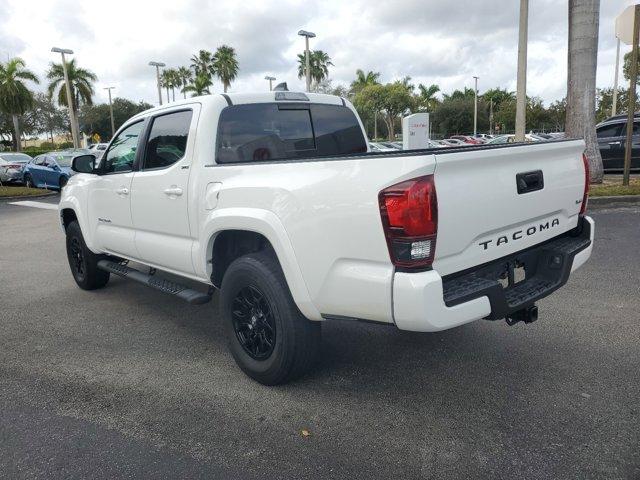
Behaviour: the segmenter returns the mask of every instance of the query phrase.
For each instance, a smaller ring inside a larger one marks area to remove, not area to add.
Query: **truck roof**
[[[182,105],[186,105],[196,103],[200,103],[206,105],[224,102],[231,105],[258,103],[265,103],[278,101],[289,102],[293,101],[296,102],[306,103],[307,101],[298,99],[294,100],[285,98],[276,100],[276,94],[284,94],[293,98],[294,96],[305,95],[308,99],[308,103],[318,103],[338,105],[345,104],[345,100],[341,97],[333,95],[314,93],[282,91],[270,91],[266,92],[242,93],[221,93],[192,97],[171,102],[144,111],[139,113],[132,118],[144,117],[155,112]]]

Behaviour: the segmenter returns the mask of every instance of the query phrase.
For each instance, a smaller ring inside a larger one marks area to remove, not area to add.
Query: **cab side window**
[[[143,169],[152,169],[165,168],[173,164],[184,157],[186,149],[188,137],[192,116],[192,110],[186,110],[177,112],[165,114],[154,118],[145,150],[145,156],[143,164]]]
[[[109,149],[103,159],[100,169],[102,173],[124,173],[132,171],[134,161],[138,144],[138,140],[143,128],[143,121],[141,121],[129,126],[119,133],[112,142]]]

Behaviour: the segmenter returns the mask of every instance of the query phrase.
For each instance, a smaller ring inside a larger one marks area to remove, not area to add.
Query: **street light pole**
[[[112,99],[111,90],[115,88],[116,87],[106,87],[103,89],[108,90],[109,103],[110,111],[111,129],[111,133],[112,133],[111,137],[112,139],[115,133],[114,118],[113,112]]]
[[[71,86],[68,75],[65,53],[70,55],[74,53],[72,50],[55,47],[53,47],[50,52],[61,53],[64,81],[65,79],[67,102],[71,126],[72,137],[74,148],[79,148],[79,130],[74,110]]]
[[[156,67],[157,84],[159,103],[159,105],[162,105],[162,94],[161,90],[160,71],[160,67],[165,67],[166,65],[165,63],[152,61],[148,65]]]
[[[310,59],[309,38],[313,38],[316,36],[315,33],[303,30],[298,31],[298,35],[305,37],[305,67],[306,87],[306,91],[309,92],[311,91],[311,80],[310,63]]]
[[[619,68],[620,44],[620,40],[618,37],[617,39],[616,58],[615,65],[614,84],[612,104],[612,116],[615,116],[617,111],[618,84]]]
[[[477,101],[478,91],[478,81],[479,77],[478,76],[474,76],[475,83],[474,92],[474,125],[473,132],[474,138],[476,137],[477,133],[477,109],[478,105]]]
[[[276,80],[276,77],[270,76],[265,76],[264,78],[269,81],[269,90],[272,91],[272,81]]]
[[[526,81],[527,59],[528,25],[528,0],[520,0],[519,36],[518,51],[517,83],[516,104],[515,135],[515,141],[519,142],[523,142],[525,138],[526,110]]]

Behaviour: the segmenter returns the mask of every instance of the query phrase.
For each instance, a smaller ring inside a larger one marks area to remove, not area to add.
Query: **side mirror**
[[[94,173],[95,167],[95,157],[90,154],[75,157],[72,161],[72,170],[78,173]]]

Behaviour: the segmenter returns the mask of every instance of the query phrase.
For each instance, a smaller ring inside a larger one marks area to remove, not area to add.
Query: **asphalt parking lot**
[[[0,476],[4,478],[419,478],[588,478],[621,479],[640,478],[640,208],[631,206],[594,211],[597,241],[591,261],[558,292],[540,303],[540,319],[532,325],[482,321],[438,334],[416,334],[364,323],[333,322],[324,324],[322,360],[313,374],[296,383],[276,388],[263,387],[244,377],[228,354],[216,314],[216,302],[198,307],[115,277],[103,291],[87,292],[77,289],[70,274],[56,211],[0,203]]]

